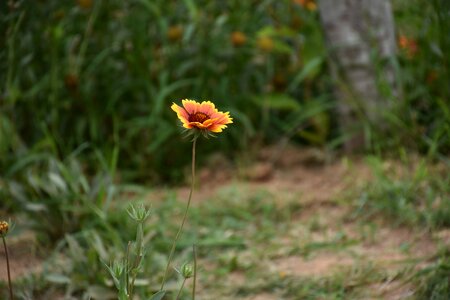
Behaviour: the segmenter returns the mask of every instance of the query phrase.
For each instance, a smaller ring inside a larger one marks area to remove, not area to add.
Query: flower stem
[[[177,295],[176,300],[178,300],[184,287],[186,280],[186,279],[185,277],[180,288]]]
[[[167,264],[164,274],[160,290],[162,291],[164,288],[165,283],[173,256],[179,237],[183,229],[187,216],[191,201],[193,191],[195,182],[195,169],[196,145],[197,137],[194,137],[193,141],[192,150],[192,170],[191,187],[187,204],[182,221],[179,228],[172,245]]]
[[[192,295],[192,300],[195,300],[196,288],[197,270],[197,260],[196,247],[194,243],[193,248],[194,266],[193,284]]]
[[[143,221],[138,223],[137,227],[136,242],[136,251],[137,251],[135,259],[133,264],[129,269],[127,272],[128,275],[131,270],[131,282],[128,289],[129,293],[129,299],[133,299],[134,288],[135,286],[135,281],[137,277],[139,266],[144,255],[143,252]],[[127,266],[127,268],[129,263],[128,261]]]
[[[11,280],[10,269],[8,253],[6,243],[5,237],[3,235],[2,237],[5,253],[7,265],[7,270],[8,280],[9,288],[10,300],[13,300],[13,292]]]

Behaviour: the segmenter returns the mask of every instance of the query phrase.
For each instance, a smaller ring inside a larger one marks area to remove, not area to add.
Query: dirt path
[[[405,228],[393,228],[379,220],[365,224],[351,217],[354,208],[341,199],[348,197],[347,191],[354,190],[371,179],[370,168],[361,159],[340,159],[332,163],[326,163],[324,156],[312,150],[300,152],[294,149],[285,149],[282,155],[275,155],[277,149],[269,149],[260,154],[260,161],[242,170],[232,170],[226,161],[219,157],[214,158],[210,165],[199,170],[199,186],[193,199],[197,204],[212,197],[230,186],[245,193],[250,193],[260,190],[267,191],[281,201],[298,201],[302,208],[299,214],[295,216],[290,230],[281,234],[278,240],[266,242],[280,248],[279,252],[268,256],[260,255],[260,264],[272,274],[276,274],[281,278],[326,278],[340,273],[354,275],[358,272],[380,273],[380,279],[367,284],[363,299],[405,299],[411,295],[412,287],[397,279],[397,274],[409,266],[413,266],[411,270],[423,267],[429,257],[435,253],[437,242],[429,233]],[[39,260],[33,254],[28,243],[12,239],[10,247],[20,249],[11,255],[13,274],[14,279],[39,268]],[[267,291],[239,299],[254,300],[264,300],[281,299],[276,292]],[[239,272],[230,274],[230,288],[236,289],[247,284],[247,279]],[[5,280],[4,253],[0,249],[0,280]],[[188,187],[176,189],[179,199],[187,199]],[[158,190],[147,196],[153,202],[164,194],[164,190]],[[296,248],[301,248],[303,252],[291,251]],[[282,249],[292,249],[287,252]]]
[[[196,193],[196,201],[208,200],[230,184],[235,189],[250,193],[262,190],[268,191],[281,201],[291,201],[297,199],[302,208],[301,212],[293,221],[299,224],[282,236],[281,241],[267,241],[267,243],[279,244],[280,250],[285,246],[290,249],[295,245],[312,245],[311,254],[300,253],[296,254],[282,253],[262,259],[259,263],[272,274],[278,274],[280,280],[286,277],[297,278],[328,278],[340,273],[355,277],[357,272],[379,273],[380,279],[366,282],[361,299],[408,299],[413,293],[413,288],[410,283],[398,279],[400,272],[412,272],[425,266],[429,258],[435,254],[440,239],[431,236],[429,232],[405,228],[396,228],[380,220],[365,224],[351,217],[354,208],[344,201],[347,191],[353,191],[372,179],[370,167],[361,159],[348,160],[344,159],[331,163],[319,162],[314,153],[302,152],[288,149],[277,163],[271,165],[264,162],[257,163],[244,173],[245,180],[232,181],[216,179],[210,171],[201,170],[203,184]],[[235,289],[248,285],[248,279],[240,271],[231,275],[230,288]],[[278,293],[265,292],[238,299],[253,300],[272,300],[281,299]],[[188,188],[178,190],[179,199],[187,198]],[[267,157],[263,156],[261,160],[266,161]],[[312,223],[314,228],[307,228]],[[225,178],[232,177],[221,174]]]
[[[10,262],[11,276],[13,280],[29,274],[33,272],[38,272],[41,270],[42,260],[36,253],[35,244],[35,238],[34,233],[28,232],[19,233],[15,232],[7,237],[7,241],[8,251]],[[4,249],[2,244],[0,251],[0,281],[6,281],[7,279],[6,262]]]

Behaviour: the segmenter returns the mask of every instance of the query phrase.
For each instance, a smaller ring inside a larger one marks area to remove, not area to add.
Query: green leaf
[[[68,277],[60,274],[56,274],[52,273],[54,274],[49,274],[45,276],[45,279],[49,282],[59,284],[69,284],[71,283],[71,279]]]
[[[296,89],[297,86],[306,78],[313,78],[318,72],[320,68],[320,66],[323,62],[323,58],[321,57],[316,57],[318,58],[311,59],[294,78],[287,89],[288,92],[291,92]]]
[[[92,285],[87,288],[87,294],[93,299],[113,299],[115,295],[112,291],[105,287],[96,285]]]
[[[280,110],[296,110],[300,108],[300,104],[293,98],[285,94],[281,94],[276,93],[263,96],[262,99],[258,97],[255,97],[254,100],[260,105],[271,109]]]
[[[166,292],[167,291],[162,290],[164,291],[159,291],[153,295],[151,297],[149,300],[160,300],[165,296]]]
[[[275,40],[273,41],[274,45],[273,51],[282,54],[290,54],[294,51],[293,50],[287,43],[277,40]]]

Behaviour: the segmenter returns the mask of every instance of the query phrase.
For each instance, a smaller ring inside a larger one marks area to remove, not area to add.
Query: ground
[[[231,169],[221,156],[214,157],[199,172],[198,186],[194,194],[194,207],[231,197],[237,197],[239,201],[247,201],[250,196],[269,197],[276,203],[270,208],[279,210],[279,214],[267,213],[276,224],[275,233],[260,236],[258,230],[266,226],[260,221],[248,224],[252,229],[222,231],[226,235],[235,236],[244,232],[245,247],[215,250],[218,256],[199,257],[200,270],[204,270],[199,277],[199,299],[211,299],[212,295],[218,299],[268,300],[277,299],[333,299],[352,289],[348,297],[356,299],[408,299],[414,294],[414,287],[407,277],[426,266],[439,247],[450,244],[449,231],[444,230],[432,233],[418,228],[395,227],[384,219],[365,220],[355,215],[354,192],[372,179],[371,171],[364,159],[355,157],[331,159],[317,150],[300,151],[288,148],[283,150],[283,155],[277,156],[279,149],[273,148],[260,152],[259,160],[237,170]],[[20,249],[12,251],[11,258],[12,277],[15,278],[40,269],[40,261],[29,247],[32,243],[23,243],[29,237],[25,235],[11,240],[10,249]],[[156,189],[148,194],[148,201],[156,202],[166,193],[167,189]],[[4,252],[0,252],[0,279],[5,281]],[[179,199],[186,199],[189,189],[183,186],[175,190]],[[214,168],[219,168],[221,172],[214,172]]]

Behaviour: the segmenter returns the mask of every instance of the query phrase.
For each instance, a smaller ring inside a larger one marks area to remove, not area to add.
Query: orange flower
[[[91,8],[93,3],[92,2],[94,1],[90,0],[79,0],[77,1],[79,6],[84,9],[89,9]]]
[[[306,8],[310,11],[315,11],[317,10],[317,6],[315,2],[314,1],[310,1],[306,4]]]
[[[298,4],[307,9],[311,11],[313,11],[317,10],[317,6],[314,0],[293,0],[294,3]]]
[[[208,101],[204,101],[200,103],[192,100],[184,99],[186,100],[182,100],[183,108],[174,103],[172,104],[171,109],[176,112],[178,117],[183,124],[183,127],[190,129],[196,128],[208,132],[219,133],[228,126],[226,124],[234,123],[228,112],[221,112],[217,110],[212,102]]]
[[[404,35],[400,35],[398,39],[398,44],[400,48],[406,52],[408,58],[412,58],[417,54],[419,49],[418,48],[417,41],[412,38],[408,38],[408,37]]]
[[[409,41],[409,40],[406,36],[402,35],[398,38],[398,43],[400,47],[400,48],[404,49],[408,47]]]
[[[4,236],[8,233],[9,229],[9,224],[5,221],[0,221],[0,236]]]
[[[183,34],[183,29],[181,25],[175,25],[169,27],[167,33],[169,40],[174,41],[180,40]]]
[[[247,38],[245,34],[239,31],[234,31],[231,35],[231,39],[233,46],[237,47],[241,46],[245,44],[247,40]]]
[[[274,47],[274,43],[272,39],[270,37],[264,36],[262,36],[258,38],[257,42],[257,46],[262,50],[266,52],[270,52]]]

